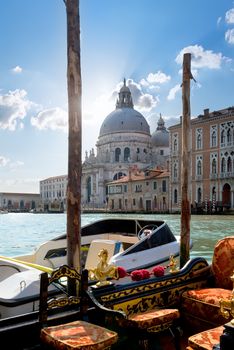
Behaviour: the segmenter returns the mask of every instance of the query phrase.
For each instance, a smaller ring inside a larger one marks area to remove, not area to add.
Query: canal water
[[[40,244],[48,240],[66,232],[66,214],[44,214],[22,213],[9,213],[0,215],[0,254],[11,257],[30,253]],[[203,256],[210,262],[212,258],[214,245],[220,239],[226,236],[234,235],[234,216],[228,215],[191,215],[191,238],[193,242],[193,246],[190,257]],[[180,235],[180,215],[146,214],[121,214],[121,218],[141,218],[159,220],[165,220],[175,235]],[[95,221],[106,218],[113,218],[120,217],[120,214],[112,214],[106,213],[96,214],[91,213],[87,214],[82,214],[82,226]]]

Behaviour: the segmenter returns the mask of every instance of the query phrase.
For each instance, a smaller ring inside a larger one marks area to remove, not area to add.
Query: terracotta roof
[[[133,181],[141,181],[159,178],[165,177],[169,176],[169,171],[165,170],[166,169],[159,170],[161,169],[153,168],[155,169],[151,169],[144,171],[140,171],[133,173],[130,174],[130,176],[124,176],[117,180],[112,181],[107,184],[109,184],[128,183],[126,182]],[[147,172],[147,176],[146,174]]]

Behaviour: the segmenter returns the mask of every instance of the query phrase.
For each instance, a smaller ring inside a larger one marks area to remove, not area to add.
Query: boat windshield
[[[152,233],[145,237],[135,244],[130,247],[125,251],[120,255],[125,255],[130,254],[148,249],[149,249],[169,243],[176,241],[176,239],[174,235],[166,223],[163,223],[160,227],[156,228]]]

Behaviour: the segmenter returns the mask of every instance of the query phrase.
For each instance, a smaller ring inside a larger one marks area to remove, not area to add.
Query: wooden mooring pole
[[[67,16],[67,75],[68,97],[68,174],[67,197],[67,262],[69,266],[75,268],[80,272],[81,268],[81,258],[80,254],[81,250],[81,183],[82,161],[81,155],[82,153],[82,132],[81,87],[81,73],[80,50],[80,29],[79,6],[79,0],[64,0]]]
[[[190,198],[189,194],[190,188],[189,186],[191,174],[191,164],[190,155],[191,141],[190,118],[190,79],[192,78],[191,69],[191,53],[185,53],[183,59],[183,71],[182,94],[183,109],[182,124],[182,150],[181,173],[181,233],[180,256],[180,268],[182,268],[189,259],[190,255],[190,225],[191,213]]]

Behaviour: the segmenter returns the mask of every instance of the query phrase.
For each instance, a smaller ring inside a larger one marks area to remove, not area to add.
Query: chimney
[[[205,109],[204,110],[204,116],[208,117],[209,115],[209,108]]]

